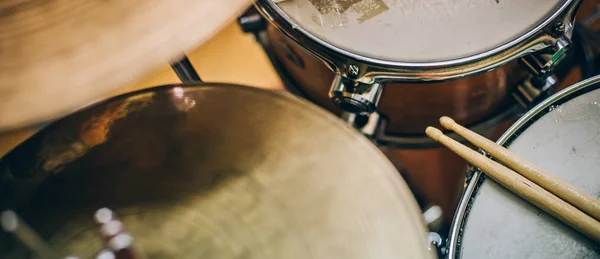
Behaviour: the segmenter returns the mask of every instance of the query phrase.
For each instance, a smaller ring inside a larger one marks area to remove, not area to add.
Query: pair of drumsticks
[[[94,217],[96,222],[100,228],[100,232],[108,248],[101,251],[97,254],[96,259],[144,259],[145,257],[133,244],[134,240],[124,229],[122,222],[119,221],[111,210],[104,208],[97,211]],[[48,244],[13,211],[8,210],[3,212],[0,217],[1,225],[4,230],[11,233],[29,249],[43,259],[79,259],[75,256],[71,256],[63,257]]]
[[[506,188],[568,225],[597,242],[600,242],[600,201],[581,191],[546,171],[544,169],[486,138],[460,125],[448,117],[441,117],[440,122],[443,127],[456,133],[504,164],[503,165],[444,135],[440,130],[430,126],[426,130],[427,136],[447,147],[461,157],[484,172],[488,176]]]

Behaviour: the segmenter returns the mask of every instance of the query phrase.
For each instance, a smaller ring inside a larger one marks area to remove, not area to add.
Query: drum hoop
[[[556,39],[548,39],[548,34],[543,32],[553,21],[560,21],[562,16],[568,14],[577,8],[582,0],[566,0],[558,6],[542,21],[523,34],[499,46],[481,53],[452,60],[431,62],[402,62],[369,57],[351,52],[338,47],[323,40],[308,31],[299,25],[271,0],[257,0],[254,5],[274,26],[327,64],[337,68],[356,63],[369,65],[368,71],[365,79],[359,81],[366,83],[371,83],[377,79],[397,79],[409,81],[435,81],[459,78],[487,71],[499,67],[528,54],[551,46]],[[336,56],[341,56],[341,61],[334,61]],[[570,38],[571,27],[567,29]],[[336,63],[347,63],[342,65]],[[383,67],[384,72],[380,72]]]
[[[506,147],[518,137],[519,133],[525,130],[540,118],[549,112],[551,106],[564,103],[574,98],[581,96],[586,93],[600,88],[600,75],[581,81],[564,89],[548,98],[533,108],[516,121],[497,141],[496,143]],[[456,212],[451,226],[448,245],[448,259],[460,258],[460,248],[462,237],[462,229],[463,229],[472,204],[473,198],[485,178],[481,171],[475,169],[466,189],[462,197]]]

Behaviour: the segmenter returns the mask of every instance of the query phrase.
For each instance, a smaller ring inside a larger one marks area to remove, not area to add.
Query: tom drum
[[[441,205],[449,222],[463,189],[466,163],[424,136],[424,129],[430,125],[438,125],[438,118],[443,115],[453,116],[458,122],[490,137],[501,123],[521,112],[520,107],[530,108],[538,101],[548,96],[560,78],[555,76],[571,49],[575,15],[582,1],[576,0],[542,0],[462,1],[322,0],[258,0],[256,7],[270,23],[266,33],[276,60],[294,84],[298,93],[315,103],[341,116],[374,140],[399,167],[417,194],[427,203]]]

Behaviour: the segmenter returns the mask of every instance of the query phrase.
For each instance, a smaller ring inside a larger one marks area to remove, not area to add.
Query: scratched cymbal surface
[[[249,0],[125,0],[113,1],[91,0],[10,0],[0,2],[0,82],[0,132],[54,120],[81,108],[126,85],[134,82],[155,69],[177,59],[185,52],[199,46],[229,22],[234,20],[253,2]]]
[[[62,253],[85,258],[99,252],[102,242],[93,219],[94,211],[105,206],[114,210],[149,258],[382,258],[433,258],[427,250],[426,231],[417,205],[408,188],[392,165],[369,141],[328,113],[291,95],[238,86],[206,84],[202,86],[166,86],[115,98],[65,118],[43,130],[0,160],[0,190],[4,190],[0,206],[14,208],[25,220]],[[6,235],[0,237],[0,258],[26,258],[24,249]]]

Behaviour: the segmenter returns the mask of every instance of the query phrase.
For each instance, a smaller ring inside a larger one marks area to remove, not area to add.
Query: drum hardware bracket
[[[376,112],[367,115],[363,114],[359,114],[344,112],[341,117],[345,121],[350,125],[355,128],[359,130],[362,134],[371,139],[376,133],[380,119],[379,114]]]
[[[439,258],[444,258],[446,253],[445,240],[439,233],[443,219],[443,213],[442,209],[438,206],[434,205],[429,207],[425,209],[422,215],[424,222],[430,231],[428,234],[428,244],[430,251],[435,251]]]
[[[183,83],[198,82],[202,82],[201,78],[199,76],[187,56],[184,55],[181,59],[176,62],[171,64],[172,68],[179,78]]]
[[[361,113],[369,114],[375,112],[383,91],[383,86],[378,83],[371,84],[369,85],[351,81],[344,78],[339,74],[337,74],[333,81],[330,92],[330,97],[335,104],[339,106],[343,110],[352,113],[363,114]]]
[[[439,258],[445,258],[447,251],[444,240],[438,233],[434,232],[429,232],[428,235],[428,240],[429,248],[430,250],[434,250],[436,251]]]
[[[535,105],[542,99],[553,91],[557,84],[558,80],[555,76],[549,76],[544,79],[539,80],[539,78],[530,78],[524,81],[519,85],[516,88],[512,93],[513,98],[515,99],[524,110],[528,110]]]
[[[557,65],[566,58],[568,50],[573,46],[572,41],[574,25],[574,16],[578,8],[582,1],[573,1],[573,2],[563,15],[554,20],[554,23],[548,24],[545,30],[546,35],[552,38],[553,43],[548,43],[547,47],[538,50],[519,59],[521,63],[531,72],[534,77],[542,78],[546,78],[552,75]]]
[[[270,41],[266,31],[267,27],[267,22],[263,16],[256,12],[250,10],[236,20],[244,33],[251,33],[254,37],[256,41],[262,48],[282,82],[287,91],[297,96],[307,98],[303,91],[293,83],[293,81],[283,67],[281,63],[277,58],[273,48],[273,43]],[[298,65],[304,65],[301,59],[296,55],[297,59],[291,61]],[[295,53],[291,53],[287,56],[291,59]],[[286,51],[291,50],[286,46],[287,47]]]
[[[359,77],[361,71],[359,67],[357,65],[353,64],[347,66],[346,72],[347,76],[353,79],[355,79]]]
[[[254,33],[266,30],[267,24],[265,19],[259,14],[255,12],[251,12],[249,11],[238,18],[238,23],[240,27],[244,33],[250,33],[254,34]]]
[[[557,78],[553,74],[557,66],[566,58],[568,50],[573,46],[571,39],[573,28],[572,23],[567,23],[560,21],[552,25],[550,34],[556,38],[555,42],[550,46],[520,58],[520,62],[532,75],[515,88],[517,89],[512,94],[513,98],[526,110],[537,104],[537,102],[553,90],[557,83]]]
[[[438,231],[440,230],[443,217],[443,213],[442,209],[438,206],[430,206],[430,207],[424,210],[423,215],[424,221],[428,228],[432,231]]]
[[[560,35],[564,33],[566,28],[566,25],[562,22],[557,22],[554,26],[554,32],[555,34]]]
[[[565,37],[560,37],[553,46],[535,53],[526,56],[520,59],[521,63],[531,72],[534,77],[545,78],[552,74],[556,66],[566,57],[566,53],[571,44],[571,40]]]

